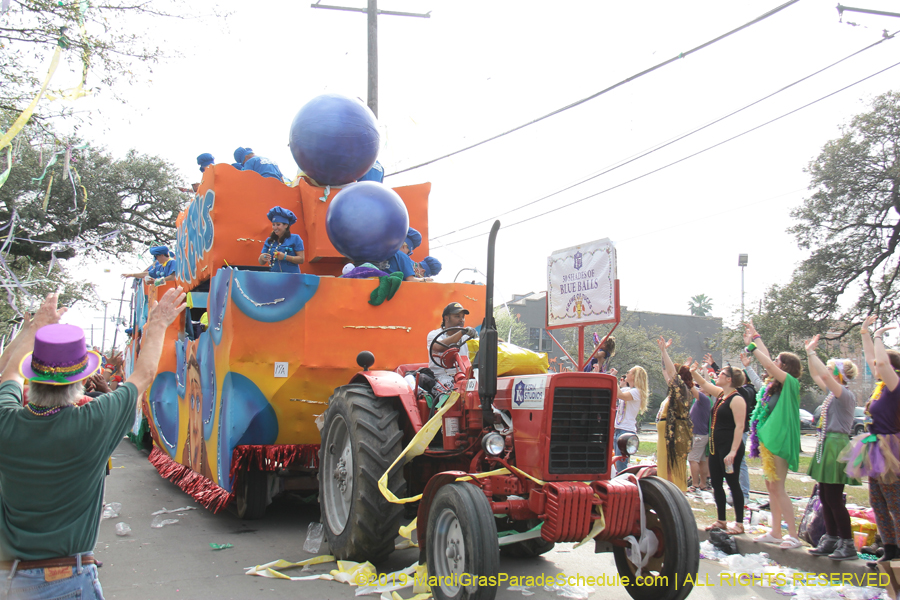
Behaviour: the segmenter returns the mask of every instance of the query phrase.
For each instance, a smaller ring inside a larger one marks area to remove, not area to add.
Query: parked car
[[[871,418],[865,414],[865,410],[864,407],[856,407],[854,410],[854,420],[852,430],[852,435],[855,436],[865,432],[868,428],[868,426],[871,422]]]
[[[807,411],[803,409],[799,409],[800,420],[801,430],[806,429],[815,429],[814,418],[812,414]]]

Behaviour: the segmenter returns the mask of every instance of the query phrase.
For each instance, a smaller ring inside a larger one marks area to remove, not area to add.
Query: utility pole
[[[744,289],[744,270],[748,263],[748,254],[739,254],[739,265],[741,268],[741,323],[745,322],[744,300],[745,296]]]
[[[378,10],[377,5],[377,0],[367,0],[367,8],[346,7],[320,4],[320,0],[318,0],[310,6],[316,8],[357,12],[363,12],[367,14],[367,28],[368,38],[367,42],[368,54],[368,73],[367,104],[377,118],[378,114],[378,82],[377,29],[377,18],[378,14],[426,18],[430,18],[430,11],[425,14],[394,11]]]

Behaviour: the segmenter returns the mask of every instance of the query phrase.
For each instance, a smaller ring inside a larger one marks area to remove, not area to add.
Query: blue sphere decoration
[[[343,185],[357,180],[368,172],[374,165],[379,151],[380,135],[374,113],[360,101],[335,94],[324,94],[313,99],[301,108],[290,126],[289,145],[293,156],[300,169],[321,185]]]
[[[378,262],[390,259],[401,247],[407,235],[409,224],[408,210],[400,197],[392,188],[373,181],[362,181],[342,189],[331,201],[326,214],[326,232],[331,242],[338,251],[355,262]]]

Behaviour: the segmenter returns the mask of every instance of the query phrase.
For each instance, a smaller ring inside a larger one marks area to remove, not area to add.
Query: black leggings
[[[732,442],[729,438],[728,443],[718,443],[714,441],[715,447],[715,453],[709,457],[709,469],[717,511],[717,518],[721,521],[726,521],[726,494],[724,490],[723,479],[727,482],[732,494],[733,506],[735,513],[735,521],[739,524],[743,524],[744,498],[739,480],[741,463],[744,455],[744,444],[741,443],[736,453],[733,465],[733,472],[728,475],[725,471],[724,458],[730,451]]]
[[[852,539],[851,519],[843,498],[844,484],[819,483],[818,493],[822,506],[822,513],[825,521],[826,533],[831,536],[836,536],[842,539]]]

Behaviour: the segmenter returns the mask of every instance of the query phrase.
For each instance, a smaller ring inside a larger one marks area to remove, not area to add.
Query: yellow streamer
[[[600,515],[600,519],[594,521],[592,528],[588,535],[581,541],[576,544],[573,548],[578,548],[593,539],[606,528],[605,516],[604,514],[602,505],[598,505]]]
[[[50,192],[53,180],[53,174],[51,173],[47,188],[43,202],[42,209],[45,213],[47,211],[50,196]]]
[[[442,426],[444,414],[459,400],[459,393],[454,391],[438,412],[434,415],[410,441],[406,447],[378,481],[378,487],[385,498],[391,503],[402,504],[418,501],[422,497],[422,493],[410,498],[398,499],[387,486],[389,474],[398,463],[405,458],[407,462],[416,456],[423,454],[428,445]]]
[[[12,140],[23,128],[27,123],[32,115],[39,101],[45,93],[51,79],[57,68],[60,58],[62,49],[57,47],[53,55],[47,75],[39,92],[29,106],[23,111],[5,134],[0,139],[0,149],[4,148],[10,144]]]

